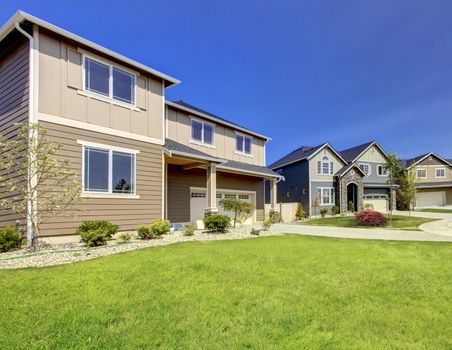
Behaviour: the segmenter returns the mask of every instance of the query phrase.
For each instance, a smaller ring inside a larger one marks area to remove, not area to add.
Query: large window
[[[377,168],[377,172],[379,176],[386,176],[387,174],[387,167],[382,165],[378,165]]]
[[[317,164],[317,173],[320,175],[332,175],[334,172],[334,163],[328,160],[330,159],[326,156],[321,159],[323,160],[319,160]]]
[[[109,149],[87,146],[83,146],[84,158],[83,187],[83,191],[87,193],[100,193],[123,194],[135,194],[135,182],[136,156],[134,153],[130,153]]]
[[[252,145],[251,139],[250,137],[239,134],[236,134],[236,151],[240,153],[251,154],[251,143]]]
[[[369,164],[365,163],[361,164],[359,164],[360,169],[366,174],[366,176],[370,175],[371,173],[371,168]]]
[[[427,170],[425,169],[417,169],[416,173],[416,177],[419,178],[425,178],[423,179],[427,178]]]
[[[85,90],[93,92],[123,102],[131,104],[135,104],[135,82],[136,78],[135,75],[115,67],[100,62],[87,57],[84,60],[85,82]]]
[[[334,205],[335,203],[335,192],[334,188],[318,188],[318,197],[320,201],[320,205]]]
[[[192,119],[191,123],[192,133],[191,131],[191,136],[192,140],[197,142],[202,143],[209,145],[213,145],[214,141],[214,126],[211,124],[206,123],[193,119]]]
[[[445,176],[445,168],[436,168],[435,170],[435,174],[436,178],[444,178]]]

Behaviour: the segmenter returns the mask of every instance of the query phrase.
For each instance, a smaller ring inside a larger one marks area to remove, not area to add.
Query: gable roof
[[[302,146],[268,166],[270,169],[274,169],[294,163],[299,161],[311,159],[313,156],[326,147],[328,147],[334,154],[338,156],[338,158],[346,164],[346,160],[337,152],[336,152],[332,146],[327,143],[325,143],[314,147],[308,146]]]
[[[414,166],[418,164],[428,157],[430,156],[434,156],[435,157],[446,164],[450,166],[452,166],[452,162],[449,161],[444,159],[436,154],[432,152],[430,152],[425,154],[415,157],[411,159],[401,160],[398,162],[400,163],[402,167],[406,168],[408,170]]]
[[[197,107],[182,100],[178,100],[174,101],[166,101],[167,106],[171,106],[202,117],[209,120],[223,124],[244,132],[251,135],[261,138],[267,141],[271,141],[271,138],[261,134],[257,133],[239,125],[228,120]]]
[[[20,23],[27,21],[35,24],[57,34],[75,41],[97,51],[101,52],[107,55],[153,75],[162,78],[165,82],[166,87],[179,84],[179,80],[140,63],[88,40],[36,17],[22,11],[17,11],[0,29],[0,41],[4,39],[5,36],[15,29],[15,22]]]
[[[387,159],[388,157],[386,153],[378,143],[374,140],[345,150],[339,152],[344,159],[348,162],[354,162],[369,149],[373,146],[376,146],[383,154]]]
[[[335,175],[336,176],[340,177],[344,176],[347,172],[354,168],[358,170],[362,175],[364,178],[366,175],[362,169],[355,163],[351,162],[353,163],[349,163],[339,170]]]

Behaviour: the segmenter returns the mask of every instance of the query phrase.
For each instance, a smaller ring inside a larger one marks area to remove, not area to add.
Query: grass
[[[425,223],[437,220],[437,219],[422,218],[416,217],[411,217],[411,219],[407,216],[397,215],[393,215],[392,218],[391,226],[389,226],[389,215],[384,215],[387,219],[388,225],[384,227],[365,227],[356,225],[355,216],[342,216],[330,217],[315,219],[308,220],[300,223],[301,225],[322,226],[346,227],[353,228],[363,228],[367,229],[380,228],[400,230],[420,231],[419,226]]]
[[[187,243],[135,251],[74,264],[46,268],[11,271],[0,271],[0,349],[302,349],[450,349],[452,329],[452,260],[452,244],[439,243],[346,240],[288,235],[245,240]]]
[[[448,209],[432,208],[428,208],[420,210],[420,212],[424,212],[439,213],[452,213],[452,209]]]

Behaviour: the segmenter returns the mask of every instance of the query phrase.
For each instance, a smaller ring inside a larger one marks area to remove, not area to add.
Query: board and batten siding
[[[47,122],[40,122],[47,131],[49,139],[63,146],[58,153],[59,157],[70,161],[71,167],[77,174],[78,179],[82,182],[82,145],[76,142],[79,140],[96,143],[114,147],[122,147],[139,151],[136,161],[136,193],[140,198],[83,198],[77,206],[76,217],[71,217],[66,214],[62,214],[52,218],[41,225],[41,237],[53,236],[72,235],[81,221],[86,220],[108,220],[119,226],[120,231],[135,230],[138,225],[147,224],[157,218],[162,218],[163,188],[163,150],[162,146],[140,141],[122,138],[117,136],[94,132]]]
[[[172,222],[190,222],[190,187],[206,188],[206,169],[193,169],[184,171],[182,166],[168,164],[167,169],[167,197],[168,219]],[[264,182],[263,178],[221,172],[217,171],[217,189],[248,191],[256,192],[256,221],[262,221],[264,217]]]
[[[17,123],[28,123],[29,105],[29,46],[27,40],[21,40],[16,46],[12,48],[7,54],[0,58],[0,136],[6,139],[12,139],[17,137],[18,131]],[[25,226],[26,221],[24,217],[13,213],[7,210],[0,210],[0,229],[10,225],[15,225],[18,219],[21,226]],[[13,193],[9,193],[4,189],[0,189],[0,196],[6,198],[16,195]],[[26,182],[24,178],[24,186]]]

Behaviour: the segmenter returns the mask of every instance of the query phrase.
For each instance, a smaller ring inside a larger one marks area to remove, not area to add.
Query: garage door
[[[373,210],[381,212],[388,212],[388,198],[385,196],[380,196],[376,195],[374,196],[365,196],[364,199],[364,205],[368,203],[372,205],[373,206]]]
[[[205,190],[192,190],[190,197],[190,220],[193,224],[204,218],[205,210],[207,206],[207,198]],[[217,204],[216,204],[220,214],[228,215],[233,219],[233,213],[224,211],[221,207],[219,203],[221,199],[226,198],[237,198],[243,201],[250,201],[255,205],[254,193],[244,193],[242,192],[238,193],[226,191],[218,191],[217,196]],[[250,217],[243,224],[251,224],[255,223],[255,210]]]
[[[437,206],[441,206],[445,205],[445,202],[446,194],[443,190],[439,192],[423,192],[417,193],[416,198],[416,207],[424,207]]]

